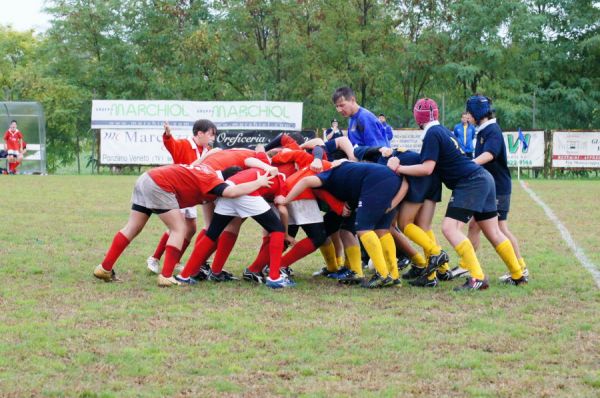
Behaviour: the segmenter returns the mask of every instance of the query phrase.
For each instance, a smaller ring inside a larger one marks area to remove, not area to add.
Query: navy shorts
[[[441,202],[441,182],[435,173],[428,176],[420,177],[407,176],[409,187],[405,200],[412,203],[422,203],[426,200],[431,200],[435,202]]]
[[[334,161],[334,153],[335,153],[337,149],[335,139],[332,139],[325,142],[325,149],[327,157],[330,161]]]
[[[511,195],[509,194],[507,195],[497,195],[496,198],[498,217],[499,221],[503,221],[507,220],[510,207],[510,203]]]
[[[397,193],[401,185],[401,179],[394,175],[383,177],[380,175],[373,175],[366,178],[363,182],[363,188],[356,211],[355,231],[365,230],[386,229],[390,227],[395,214],[395,211],[385,212],[390,208],[392,199]]]
[[[446,216],[463,222],[467,222],[473,214],[477,220],[483,220],[490,218],[488,215],[497,213],[495,187],[494,180],[490,173],[482,168],[459,181],[453,190],[452,195],[449,201]],[[462,217],[456,217],[458,213]]]

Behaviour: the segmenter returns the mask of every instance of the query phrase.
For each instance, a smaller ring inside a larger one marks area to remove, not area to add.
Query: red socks
[[[169,237],[169,235],[166,231],[162,236],[157,246],[153,255],[151,256],[156,259],[160,259],[162,256],[165,250],[167,241]]]
[[[282,232],[271,232],[269,242],[269,255],[270,259],[269,264],[269,279],[274,280],[279,279],[280,275],[280,269],[282,254],[284,246],[284,242],[285,234]]]
[[[118,258],[129,244],[130,242],[124,234],[119,231],[114,237],[111,245],[104,259],[101,264],[104,269],[108,271],[112,270],[113,267]]]
[[[269,241],[270,239],[268,235],[263,237],[263,241],[256,258],[252,264],[248,268],[249,271],[254,272],[260,272],[269,262]]]
[[[197,274],[200,270],[201,265],[206,261],[215,250],[217,246],[216,242],[209,238],[208,236],[204,235],[201,239],[197,239],[193,250],[181,273],[181,277],[186,278]]]
[[[285,254],[281,260],[281,267],[287,268],[292,264],[297,261],[311,253],[317,249],[310,238],[305,238],[298,242]]]
[[[229,256],[234,246],[237,239],[238,235],[228,231],[224,231],[220,236],[218,240],[216,253],[211,266],[211,269],[213,273],[217,274],[221,272],[227,259]]]
[[[206,229],[202,229],[198,234],[195,241],[195,245],[198,245],[198,242],[204,237],[206,233]]]
[[[161,274],[167,278],[171,278],[173,271],[181,256],[181,250],[171,245],[167,245],[165,250],[166,254],[165,255],[165,259]]]

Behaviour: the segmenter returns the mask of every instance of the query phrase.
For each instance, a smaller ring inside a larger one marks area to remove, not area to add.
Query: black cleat
[[[238,278],[233,277],[233,275],[228,272],[223,270],[219,273],[213,273],[211,270],[207,278],[207,280],[220,283],[221,282],[227,282],[231,281],[238,280]]]
[[[463,285],[455,287],[453,290],[456,291],[466,291],[483,290],[488,289],[489,285],[486,279],[482,280],[477,279],[470,277],[469,277]]]
[[[408,271],[402,274],[402,279],[408,280],[417,278],[425,274],[425,269],[427,268],[420,268],[413,265]]]
[[[371,288],[369,289],[383,287],[389,285],[391,285],[392,281],[393,281],[391,277],[382,278],[378,273],[375,273],[370,280],[366,280],[366,279],[361,283],[361,287],[366,288]]]
[[[358,275],[353,271],[348,272],[343,278],[338,279],[338,282],[342,284],[353,285],[362,283],[364,281],[364,277]]]
[[[509,278],[503,281],[504,284],[507,285],[519,286],[520,285],[526,285],[528,282],[528,278],[523,275],[521,278],[517,279]]]
[[[437,271],[437,278],[441,281],[449,281],[453,279],[454,279],[454,277],[451,271],[449,270],[444,273]]]
[[[250,282],[254,282],[256,283],[263,284],[266,282],[266,278],[262,272],[253,272],[246,268],[243,272],[242,276],[243,280]]]
[[[407,257],[403,256],[405,257],[398,257],[397,260],[398,264],[398,268],[400,271],[411,265],[411,260]]]
[[[206,261],[201,267],[198,273],[196,274],[191,277],[197,281],[207,280],[208,276],[211,271],[210,266]]]
[[[429,274],[435,271],[441,266],[444,264],[449,262],[449,257],[447,253],[443,250],[442,249],[439,255],[430,255],[427,267],[426,268],[426,274]]]
[[[411,286],[418,287],[426,287],[431,288],[436,287],[439,283],[438,278],[436,277],[430,281],[426,275],[422,275],[422,276],[408,282]]]

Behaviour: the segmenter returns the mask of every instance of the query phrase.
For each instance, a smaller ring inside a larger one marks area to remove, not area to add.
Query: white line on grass
[[[545,212],[548,217],[555,225],[561,234],[563,239],[570,247],[579,261],[592,275],[598,287],[600,288],[600,272],[597,268],[586,255],[582,249],[576,244],[567,228],[562,223],[549,206],[539,198],[535,192],[526,185],[524,181],[520,181],[521,186],[529,195]]]

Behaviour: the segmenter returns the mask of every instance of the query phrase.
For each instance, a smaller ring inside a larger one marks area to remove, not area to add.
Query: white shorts
[[[180,211],[184,216],[187,219],[196,219],[197,217],[197,210],[195,206],[193,207],[191,207],[180,209]]]
[[[20,155],[20,154],[19,150],[17,150],[9,149],[7,152],[7,156],[14,156],[16,157]]]
[[[131,201],[132,203],[146,208],[152,210],[166,210],[179,209],[179,204],[175,194],[165,191],[156,184],[149,175],[145,172],[136,181],[132,195]]]
[[[215,214],[218,214],[230,216],[235,216],[243,218],[250,217],[262,214],[270,210],[269,204],[260,196],[253,196],[245,195],[235,198],[230,198],[218,197],[216,201]]]
[[[293,201],[286,206],[289,214],[289,225],[302,225],[323,222],[323,216],[319,208],[316,200],[312,199],[303,199],[299,200]]]

